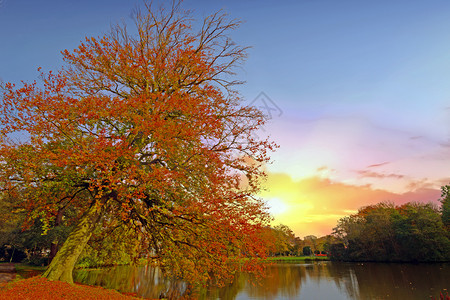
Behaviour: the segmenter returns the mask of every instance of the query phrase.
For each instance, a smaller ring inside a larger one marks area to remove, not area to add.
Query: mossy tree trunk
[[[49,266],[42,276],[50,280],[55,280],[73,283],[73,278],[72,274],[75,264],[84,248],[89,240],[96,225],[100,217],[101,211],[96,205],[92,205],[80,220],[63,245],[51,262]]]

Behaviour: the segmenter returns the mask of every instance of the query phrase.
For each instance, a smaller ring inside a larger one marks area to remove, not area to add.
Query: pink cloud
[[[382,163],[374,164],[367,166],[367,168],[371,168],[383,166],[387,164],[389,164],[389,162],[384,162]]]

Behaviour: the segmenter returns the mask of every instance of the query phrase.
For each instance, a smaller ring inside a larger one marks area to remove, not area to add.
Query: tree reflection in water
[[[438,297],[441,290],[449,288],[448,276],[450,269],[450,264],[404,264],[318,262],[314,263],[290,264],[275,264],[268,267],[266,277],[259,280],[251,277],[247,274],[239,274],[233,283],[223,288],[210,288],[195,292],[195,298],[204,299],[221,299],[225,300],[238,299],[403,299],[428,299],[432,296]],[[123,266],[110,269],[80,270],[75,272],[74,277],[76,281],[92,285],[98,285],[119,290],[125,292],[133,292],[142,297],[151,298],[157,298],[162,294],[169,298],[176,299],[191,292],[186,283],[163,278],[159,270],[151,267],[142,267]]]
[[[169,279],[162,276],[162,272],[157,268],[149,266],[119,266],[112,268],[89,269],[83,270],[76,270],[74,273],[74,281],[90,285],[98,285],[106,288],[118,290],[122,292],[137,293],[138,296],[152,298],[159,298],[160,296],[171,299],[179,299],[187,290],[187,284],[179,281]]]

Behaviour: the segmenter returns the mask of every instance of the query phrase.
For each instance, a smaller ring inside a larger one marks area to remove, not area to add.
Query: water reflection
[[[431,296],[438,298],[440,291],[448,289],[450,284],[449,276],[450,264],[393,264],[361,263],[357,264],[333,263],[330,267],[330,274],[337,284],[344,281],[345,285],[338,285],[349,295],[353,292],[352,298],[357,299],[425,299]],[[346,278],[347,280],[339,280],[340,278]],[[352,280],[347,279],[353,278]]]
[[[162,274],[159,269],[148,266],[120,266],[112,268],[88,269],[74,271],[74,281],[90,285],[98,285],[110,289],[115,289],[124,292],[137,293],[138,296],[150,298],[159,298],[160,296],[171,299],[177,299],[187,292],[187,286],[185,283],[165,278]]]
[[[438,297],[440,291],[449,288],[449,279],[450,264],[412,264],[352,263],[319,262],[299,264],[276,264],[268,267],[267,276],[259,281],[246,274],[242,274],[236,278],[232,285],[222,288],[210,288],[196,293],[195,297],[201,299],[222,299],[226,300],[237,299],[428,299],[432,296]],[[98,285],[126,292],[136,292],[140,297],[157,298],[162,294],[175,299],[190,292],[186,284],[165,279],[157,269],[149,267],[135,267],[126,266],[106,269],[76,271],[74,275],[76,281],[94,285]]]

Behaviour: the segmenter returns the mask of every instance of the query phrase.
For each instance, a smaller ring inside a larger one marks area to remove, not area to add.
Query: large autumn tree
[[[116,229],[134,244],[139,243],[139,251],[144,252],[171,275],[194,281],[212,280],[218,282],[231,278],[236,268],[259,269],[251,258],[265,256],[265,247],[260,232],[270,218],[262,201],[254,196],[265,173],[258,165],[268,161],[267,151],[275,146],[266,140],[255,139],[254,133],[265,121],[264,115],[254,107],[243,106],[234,86],[240,82],[234,79],[234,70],[245,59],[246,49],[235,44],[229,37],[229,32],[240,24],[220,12],[210,15],[194,30],[192,15],[182,10],[178,2],[169,7],[156,10],[149,4],[135,14],[135,28],[130,31],[125,25],[117,25],[106,35],[96,38],[87,38],[75,50],[62,52],[66,65],[58,72],[41,73],[42,83],[4,84],[0,108],[0,189],[10,197],[18,197],[28,212],[28,224],[37,218],[47,227],[51,226],[59,212],[69,207],[79,215],[71,221],[75,227],[44,274],[48,279],[72,282],[72,270],[80,254],[95,230],[109,234]]]

